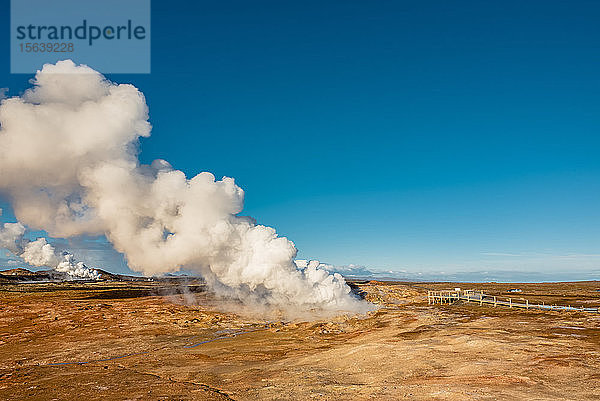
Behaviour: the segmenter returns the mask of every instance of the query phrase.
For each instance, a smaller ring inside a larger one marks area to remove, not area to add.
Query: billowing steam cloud
[[[6,249],[15,254],[19,253],[20,249],[19,245],[22,238],[25,232],[25,228],[22,224],[18,223],[6,223],[2,226],[0,226],[0,248]]]
[[[150,127],[144,95],[131,85],[112,83],[87,66],[76,66],[70,61],[62,61],[54,65],[46,65],[36,75],[33,88],[26,91],[23,96],[4,99],[0,107],[0,190],[8,194],[18,220],[30,228],[46,230],[52,237],[69,237],[87,234],[95,235],[104,234],[118,251],[124,254],[130,267],[147,275],[171,272],[184,268],[200,272],[215,290],[249,301],[286,308],[314,308],[339,311],[365,311],[369,306],[353,296],[340,274],[331,275],[313,264],[298,268],[294,261],[297,252],[292,242],[277,235],[273,228],[257,225],[252,218],[239,216],[243,206],[244,191],[230,178],[217,179],[207,171],[188,179],[183,172],[173,169],[167,161],[158,160],[149,165],[140,165],[136,152],[138,138],[150,136]],[[45,244],[40,243],[34,246],[43,250]]]
[[[45,238],[38,238],[37,240],[30,242],[25,245],[23,253],[19,256],[26,262],[34,266],[54,266],[58,263],[53,246],[48,243]]]

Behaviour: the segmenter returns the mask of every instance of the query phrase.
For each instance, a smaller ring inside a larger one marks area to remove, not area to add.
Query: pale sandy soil
[[[363,317],[341,317],[314,322],[281,322],[217,312],[208,293],[196,294],[199,306],[182,305],[182,296],[160,296],[155,285],[107,283],[83,285],[0,285],[0,399],[63,400],[311,400],[402,400],[600,400],[600,315],[594,314],[513,310],[473,305],[426,305],[425,289],[448,289],[461,285],[449,284],[366,283],[360,286],[368,299],[381,305],[379,310]],[[568,304],[598,305],[600,283],[518,285],[524,291],[518,296]],[[499,294],[516,285],[462,285]]]

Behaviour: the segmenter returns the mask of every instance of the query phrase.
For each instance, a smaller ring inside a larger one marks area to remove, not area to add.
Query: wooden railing
[[[473,302],[483,305],[503,306],[511,308],[533,309],[565,311],[593,312],[598,313],[600,308],[590,308],[570,306],[554,305],[547,305],[544,303],[532,304],[526,299],[501,298],[486,294],[482,291],[474,290],[458,290],[428,291],[428,304],[452,304],[458,301]]]

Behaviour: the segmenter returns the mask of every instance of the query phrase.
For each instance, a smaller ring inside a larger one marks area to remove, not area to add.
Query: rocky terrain
[[[346,316],[308,321],[283,320],[270,316],[262,316],[215,299],[200,282],[153,281],[127,281],[23,283],[7,279],[0,284],[0,399],[57,400],[85,399],[92,400],[370,400],[414,399],[419,400],[595,400],[600,398],[600,314],[520,310],[471,304],[427,305],[427,289],[476,288],[504,296],[509,289],[519,288],[518,297],[575,305],[599,306],[599,282],[539,284],[489,284],[353,282],[354,291],[380,307],[366,316]]]

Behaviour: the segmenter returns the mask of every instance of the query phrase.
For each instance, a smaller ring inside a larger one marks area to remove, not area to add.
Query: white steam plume
[[[38,267],[44,266],[53,267],[56,271],[67,273],[70,277],[96,280],[100,278],[101,274],[96,270],[88,267],[82,262],[77,262],[72,254],[68,252],[64,252],[60,261],[56,255],[55,248],[47,242],[46,238],[40,237],[33,241],[28,241],[24,236],[26,229],[20,222],[15,223],[6,223],[0,227],[0,249],[6,249],[30,265]]]
[[[63,259],[55,268],[57,271],[66,273],[72,277],[77,278],[89,279],[93,280],[97,280],[101,278],[101,274],[97,270],[89,268],[82,262],[77,262],[75,259],[73,254],[66,252],[63,255]]]
[[[70,61],[62,61],[54,65],[46,65],[36,75],[32,87],[21,96],[3,100],[0,109],[0,191],[7,192],[19,221],[32,228],[46,230],[52,237],[70,237],[85,234],[104,234],[118,251],[124,254],[130,267],[147,275],[167,273],[183,268],[200,272],[216,290],[242,299],[280,307],[287,310],[314,308],[323,310],[361,312],[369,309],[369,305],[355,298],[339,273],[331,275],[315,266],[297,267],[293,261],[297,252],[292,242],[277,235],[273,228],[257,225],[253,219],[237,215],[242,211],[244,192],[228,176],[218,181],[211,173],[205,172],[189,179],[165,161],[159,160],[149,165],[140,165],[136,153],[137,139],[151,135],[144,95],[131,85],[112,83],[87,66],[77,66]]]

